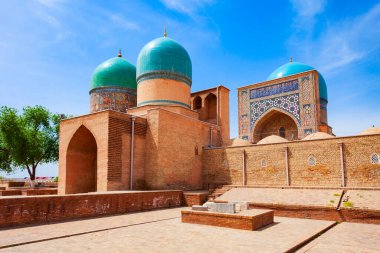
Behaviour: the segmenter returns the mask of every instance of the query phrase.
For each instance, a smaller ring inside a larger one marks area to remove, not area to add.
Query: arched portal
[[[202,108],[202,101],[201,97],[197,96],[196,96],[193,101],[193,110],[197,110]]]
[[[66,194],[92,192],[96,191],[97,177],[97,145],[94,137],[90,131],[85,127],[81,126],[76,132],[73,136],[68,146],[66,160]]]
[[[273,135],[278,135],[288,140],[294,140],[298,139],[298,127],[294,119],[290,116],[283,112],[274,109],[270,111],[260,118],[256,123],[253,130],[253,134],[252,139],[255,144],[262,139],[268,136]]]
[[[205,117],[206,121],[216,124],[217,110],[217,98],[215,94],[211,93],[206,96],[204,106],[205,113]]]

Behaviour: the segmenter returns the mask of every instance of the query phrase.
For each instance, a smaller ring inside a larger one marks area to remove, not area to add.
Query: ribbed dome
[[[251,145],[251,144],[248,140],[244,140],[240,138],[233,138],[235,139],[231,139],[230,142],[229,146],[244,146]]]
[[[133,89],[137,89],[136,76],[136,68],[122,57],[116,57],[108,60],[100,64],[93,72],[90,86],[90,90],[101,87],[123,87]]]
[[[269,136],[268,136],[259,141],[257,144],[264,144],[281,143],[288,142],[288,140],[277,135],[271,135]]]
[[[359,133],[359,135],[369,135],[376,134],[380,134],[380,127],[376,127],[374,126],[372,127],[371,127]]]
[[[310,134],[303,138],[302,140],[311,140],[324,139],[335,138],[335,136],[328,134],[324,132],[317,132]]]
[[[297,62],[289,62],[281,66],[271,73],[267,79],[267,80],[271,80],[288,76],[311,70],[315,70],[315,68],[305,64]],[[326,83],[322,75],[318,72],[319,86],[319,91],[320,97],[326,100],[327,101],[328,100],[327,87]]]
[[[145,45],[139,54],[137,62],[137,81],[138,83],[144,80],[160,78],[170,79],[182,81],[191,86],[192,74],[192,66],[190,57],[186,50],[178,43],[172,39],[166,37],[162,37],[154,40]]]

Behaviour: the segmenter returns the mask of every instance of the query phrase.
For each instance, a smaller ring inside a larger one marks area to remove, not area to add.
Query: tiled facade
[[[291,117],[297,125],[298,131],[297,138],[300,139],[311,133],[320,131],[319,125],[327,125],[327,100],[320,101],[317,93],[318,89],[318,83],[316,77],[318,75],[316,71],[312,70],[304,73],[243,87],[238,89],[239,117],[239,137],[246,140],[254,141],[253,135],[255,134],[256,127],[260,124],[260,120],[271,111],[275,110],[283,113]]]

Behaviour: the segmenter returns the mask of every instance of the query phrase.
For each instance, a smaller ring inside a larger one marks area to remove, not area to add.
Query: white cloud
[[[124,18],[120,15],[116,14],[111,14],[109,18],[110,18],[111,21],[127,30],[133,30],[137,31],[141,29],[139,25],[139,24],[130,21]]]
[[[325,0],[291,0],[293,7],[299,16],[305,18],[309,18],[307,19],[313,18],[318,14],[322,12],[323,12],[324,8],[325,8],[326,2]]]
[[[198,10],[203,8],[208,5],[214,3],[214,0],[161,0],[162,3],[168,8],[187,15],[191,16],[195,15]]]
[[[46,7],[53,8],[57,8],[61,6],[64,2],[64,0],[37,0],[37,2]]]
[[[296,15],[294,19],[294,27],[297,32],[304,32],[308,36],[313,35],[314,28],[316,21],[317,15],[323,12],[325,8],[326,4],[326,0],[290,0]]]
[[[330,73],[339,70],[344,67],[367,56],[374,51],[380,49],[380,5],[379,3],[365,13],[353,19],[349,20],[331,23],[325,30],[320,32],[320,36],[315,39],[311,39],[306,36],[302,38],[302,35],[295,33],[291,39],[291,51],[299,53],[300,58],[304,58],[312,65],[319,68],[323,73]]]

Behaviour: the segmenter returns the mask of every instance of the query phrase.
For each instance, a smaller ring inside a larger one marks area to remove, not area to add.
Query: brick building
[[[230,141],[229,102],[229,89],[222,86],[191,93],[192,77],[192,66],[189,54],[179,43],[167,37],[165,32],[164,37],[153,40],[143,47],[139,54],[136,68],[121,57],[121,53],[99,65],[93,73],[90,89],[90,114],[63,120],[60,129],[59,162],[59,194],[142,189],[174,189],[193,190],[206,188],[211,184],[230,184],[272,186],[380,186],[380,130],[374,127],[360,135],[336,138],[328,124],[327,109],[328,98],[326,82],[318,71],[307,65],[291,61],[274,71],[265,82],[242,87],[238,89],[239,138]]]

